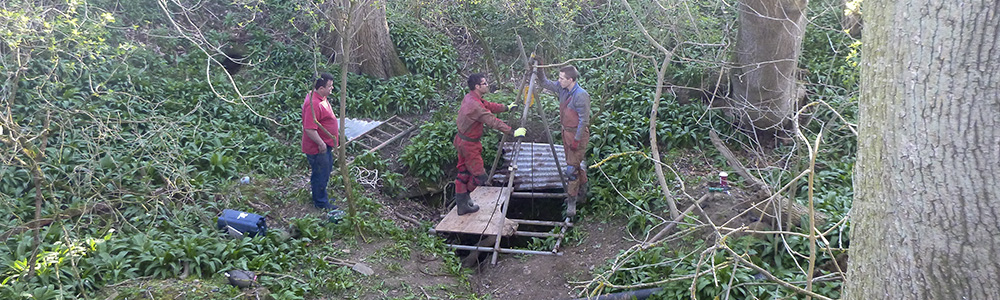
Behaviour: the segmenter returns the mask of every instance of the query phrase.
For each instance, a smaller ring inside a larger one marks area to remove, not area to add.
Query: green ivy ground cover
[[[419,231],[405,231],[375,216],[381,205],[362,195],[360,218],[331,226],[316,216],[293,219],[294,238],[279,235],[232,241],[207,225],[222,208],[254,210],[244,198],[218,202],[218,195],[245,188],[234,184],[242,176],[279,179],[273,185],[259,186],[258,199],[306,202],[309,191],[287,191],[288,178],[307,168],[297,148],[300,133],[299,106],[315,69],[339,74],[339,67],[320,58],[306,32],[321,23],[302,1],[205,2],[203,12],[212,8],[216,13],[185,16],[208,26],[193,40],[190,27],[173,27],[183,9],[167,1],[72,1],[44,4],[15,0],[0,6],[0,51],[6,137],[17,141],[0,166],[0,200],[1,228],[11,233],[0,247],[0,298],[67,299],[94,296],[100,289],[138,278],[162,279],[199,278],[214,282],[204,295],[229,299],[240,292],[223,284],[219,272],[235,268],[299,274],[307,283],[269,278],[260,282],[279,300],[365,292],[350,271],[317,258],[310,253],[334,251],[333,242],[360,233],[400,240],[399,247],[447,255],[441,241]],[[353,74],[348,77],[348,115],[383,118],[396,114],[434,114],[401,153],[402,175],[377,156],[357,158],[355,164],[382,171],[385,193],[399,193],[405,175],[432,184],[444,183],[455,159],[451,145],[453,114],[464,85],[451,29],[466,28],[483,49],[471,69],[494,73],[505,90],[492,96],[504,103],[514,98],[505,65],[518,66],[514,32],[521,35],[526,45],[550,61],[600,56],[620,46],[646,44],[628,16],[616,5],[589,6],[571,1],[548,0],[507,3],[464,0],[414,11],[397,8],[415,1],[390,3],[388,24],[401,57],[413,74],[382,80]],[[649,151],[649,113],[658,63],[621,51],[603,59],[576,63],[583,71],[581,82],[594,96],[593,140],[588,162],[631,151]],[[814,23],[807,33],[800,65],[807,70],[810,96],[825,101],[851,123],[856,117],[858,43],[833,29],[838,19],[825,2],[816,2]],[[662,211],[665,205],[653,179],[651,160],[631,156],[610,161],[604,169],[612,178],[593,177],[592,202],[581,213],[628,218],[629,230],[645,233],[657,220],[641,211]],[[832,216],[843,216],[849,208],[855,139],[832,109],[818,109],[807,132],[811,138],[825,129],[824,150],[819,153],[816,195],[817,209]],[[708,132],[714,129],[745,143],[723,117],[697,102],[682,104],[669,94],[660,105],[656,131],[661,149],[696,149],[720,167],[726,166],[707,140]],[[661,298],[687,298],[692,285],[698,298],[784,297],[793,293],[775,285],[757,285],[761,275],[745,267],[718,268],[722,278],[702,277],[662,284]],[[707,261],[724,264],[733,258],[719,249],[693,257],[675,247],[660,246],[628,256],[625,267],[679,261],[671,267],[638,268],[606,278],[608,283],[627,285],[689,275]],[[730,247],[787,282],[806,279],[781,243],[800,253],[807,252],[807,241],[793,238],[785,241],[747,238],[732,241]],[[707,44],[726,42],[729,24],[719,21],[733,10],[696,0],[692,14],[671,31],[653,31],[659,40],[699,39]],[[717,47],[682,47],[666,76],[677,86],[701,86],[712,62],[724,61],[727,54]],[[235,43],[251,64],[232,75],[211,59],[225,60],[205,45],[232,48]],[[113,211],[60,218],[59,212],[107,204]],[[840,280],[817,283],[816,292],[838,298]],[[38,231],[12,232],[38,217],[55,220]],[[846,248],[848,241],[839,238],[850,223],[833,229],[828,247]],[[788,169],[771,169],[768,174],[775,185],[784,185],[790,178]],[[646,24],[668,24],[668,15],[644,15]],[[681,250],[702,251],[712,246],[691,241]],[[486,149],[494,148],[500,137],[493,132],[484,142]],[[465,273],[449,260],[450,273],[464,279]],[[792,155],[800,150],[785,146],[775,151]],[[621,195],[637,201],[638,207],[622,202]],[[36,211],[36,190],[44,201]],[[541,99],[552,111],[551,95]],[[637,50],[642,55],[656,55],[655,50]],[[605,265],[593,271],[596,275],[611,268]],[[805,202],[805,186],[796,199]],[[823,253],[819,263],[833,260]],[[699,181],[671,176],[668,180]]]

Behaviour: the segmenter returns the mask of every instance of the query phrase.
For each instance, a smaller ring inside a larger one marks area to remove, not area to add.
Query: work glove
[[[522,127],[520,128],[516,128],[518,129],[514,130],[513,135],[515,137],[524,137],[526,133],[526,129]]]
[[[507,110],[508,112],[513,111],[519,107],[519,105],[515,102],[513,102],[508,105],[507,106]]]
[[[576,181],[577,179],[577,175],[576,168],[573,167],[575,166],[569,165],[565,167],[564,175],[566,175],[568,181]]]
[[[574,139],[572,143],[569,145],[571,150],[578,150],[580,141],[576,139]]]

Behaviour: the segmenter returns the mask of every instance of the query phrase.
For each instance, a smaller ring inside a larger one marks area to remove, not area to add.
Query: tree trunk
[[[348,214],[351,221],[358,229],[356,202],[353,193],[353,185],[351,177],[347,167],[346,145],[347,141],[346,134],[346,102],[348,94],[347,84],[349,67],[344,67],[345,65],[350,66],[354,60],[354,52],[343,46],[356,44],[352,34],[343,34],[338,36],[337,45],[341,46],[340,51],[343,55],[340,56],[342,69],[340,70],[341,76],[339,97],[340,105],[339,131],[338,135],[339,139],[337,149],[339,166],[348,206]],[[335,24],[342,32],[353,33],[355,26],[350,24],[355,22],[356,14],[348,18],[336,18]],[[352,7],[349,1],[342,1],[345,3],[340,7]],[[354,11],[349,9],[346,11]]]
[[[762,132],[779,133],[790,126],[790,122],[798,108],[797,101],[801,95],[797,83],[797,62],[806,25],[804,8],[808,5],[808,0],[740,0],[738,5],[739,11],[739,31],[737,36],[735,56],[736,64],[732,71],[733,96],[732,113],[743,125]]]
[[[342,63],[343,52],[340,52],[339,35],[346,33],[353,36],[345,39],[350,41],[349,46],[342,48],[351,51],[350,55],[353,62],[347,65],[350,72],[368,75],[385,79],[395,76],[408,74],[409,72],[398,55],[390,36],[386,16],[385,1],[364,0],[353,4],[349,19],[351,23],[348,28],[337,28],[333,34],[333,38],[329,39],[324,43],[333,43],[322,48],[324,49],[337,51],[331,55],[336,63]],[[330,14],[340,19],[342,15],[340,9],[336,9]]]
[[[866,23],[862,60],[859,139],[848,278],[845,299],[1000,299],[1000,225],[1000,184],[1000,133],[996,129],[1000,124],[1000,11],[995,1],[868,0],[865,7]]]

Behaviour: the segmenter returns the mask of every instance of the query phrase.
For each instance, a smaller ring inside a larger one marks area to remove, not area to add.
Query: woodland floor
[[[488,260],[475,269],[470,278],[472,292],[482,295],[487,294],[498,300],[515,299],[571,299],[576,298],[572,292],[575,281],[589,280],[593,269],[612,259],[622,250],[634,245],[625,229],[624,220],[600,221],[585,218],[575,223],[578,236],[584,237],[576,243],[564,244],[561,256],[527,255],[501,255],[496,265],[489,264]],[[387,299],[401,297],[409,293],[422,294],[428,299],[448,299],[448,294],[462,288],[457,279],[446,274],[442,269],[443,263],[441,258],[416,251],[409,257],[388,259],[374,255],[392,241],[378,240],[358,241],[356,245],[343,247],[350,253],[351,260],[369,263],[375,271],[374,275],[363,280],[374,285],[382,285],[375,294],[359,295],[361,299]],[[384,205],[379,217],[395,220],[398,225],[409,229],[417,226],[399,217],[396,213],[434,225],[441,219],[444,209],[420,200],[383,198],[378,200]],[[297,201],[273,211],[285,218],[298,217],[320,213],[304,201]],[[297,182],[298,188],[308,188],[308,178],[304,175]]]
[[[355,294],[320,297],[316,299],[413,299],[411,295],[423,295],[419,299],[454,299],[454,295],[472,292],[498,300],[543,299],[576,299],[581,290],[576,287],[593,278],[595,269],[608,265],[621,252],[637,244],[647,233],[628,232],[624,216],[597,219],[596,214],[583,212],[574,222],[577,238],[562,245],[562,256],[524,255],[501,255],[495,265],[485,262],[474,268],[470,278],[471,287],[461,284],[458,279],[443,270],[445,265],[442,258],[412,250],[409,257],[394,256],[379,250],[388,247],[392,240],[370,238],[351,241],[335,241],[334,248],[346,253],[350,259],[368,264],[374,271],[373,276],[361,277],[363,287],[354,290]],[[412,197],[387,197],[373,187],[366,187],[383,206],[378,217],[392,220],[405,229],[412,229],[418,226],[400,216],[436,225],[447,211],[440,191],[418,190],[413,178],[406,178],[407,194]],[[286,229],[291,227],[288,220],[309,215],[322,215],[305,199],[286,199],[296,190],[308,190],[308,169],[293,176],[290,186],[277,179],[265,184],[276,188],[285,200],[279,203],[250,203],[254,208],[276,220],[270,227]],[[682,151],[680,155],[674,154],[668,164],[683,178],[692,179],[685,187],[673,186],[674,191],[685,190],[690,197],[678,203],[679,210],[683,210],[708,191],[705,184],[720,170],[711,169],[712,162],[700,152]],[[704,211],[715,220],[728,220],[738,213],[737,207],[747,198],[741,191],[734,190],[729,202],[703,203]],[[460,69],[468,71],[481,51],[469,35],[462,32],[450,32],[460,54]],[[400,151],[416,132],[380,150],[380,156],[398,172],[405,174],[398,164]],[[186,295],[184,291],[194,285],[202,285],[199,281],[185,281],[176,280],[155,285],[173,287],[179,290],[178,298],[198,299],[200,295]],[[529,122],[527,140],[546,143],[541,122]],[[434,107],[419,116],[403,116],[412,123],[419,125],[427,121],[434,112]],[[256,299],[269,292],[257,290],[243,291],[248,299]],[[700,232],[696,238],[711,240],[714,235],[709,232]],[[136,281],[127,284],[141,288],[150,282]],[[591,170],[591,178],[604,175]],[[460,98],[462,95],[447,95],[445,99]],[[670,215],[665,211],[655,212],[662,217]],[[744,218],[738,222],[746,224],[754,221]],[[587,205],[580,206],[585,212]],[[507,116],[499,116],[506,121]]]
[[[575,281],[590,280],[592,270],[612,259],[621,251],[635,244],[626,239],[630,236],[625,230],[624,220],[601,221],[584,218],[575,222],[577,234],[583,237],[579,242],[562,245],[562,256],[528,255],[501,255],[496,265],[491,265],[488,260],[473,268],[474,272],[470,277],[472,292],[482,295],[487,294],[498,300],[517,299],[574,299],[573,288]],[[400,297],[416,289],[428,299],[448,299],[447,294],[460,286],[455,278],[440,270],[443,264],[442,259],[414,251],[412,257],[399,259],[369,258],[391,241],[374,240],[367,243],[359,240],[350,256],[352,260],[370,262],[376,274],[365,280],[375,284],[381,284],[384,288],[378,289],[379,293],[363,295],[360,299],[386,299]],[[412,199],[381,199],[384,206],[380,217],[394,219],[400,226],[412,228],[417,226],[398,217],[397,213],[436,225],[445,209],[433,207]],[[281,208],[280,213],[287,217],[319,213],[303,202]],[[307,188],[307,178],[303,177],[302,188]]]
[[[500,255],[496,265],[485,262],[474,268],[470,280],[472,292],[499,300],[530,299],[575,299],[581,290],[573,288],[593,278],[595,268],[608,265],[620,253],[641,241],[646,233],[628,232],[625,218],[599,219],[591,212],[574,221],[577,238],[561,246],[562,256],[530,255]],[[388,259],[383,256],[372,257],[390,241],[368,239],[367,243],[359,239],[349,254],[352,260],[370,263],[376,274],[364,280],[379,287],[374,294],[356,295],[361,299],[391,299],[410,294],[424,295],[426,299],[448,299],[449,294],[465,287],[441,269],[443,265],[441,258],[414,251],[411,256]],[[443,206],[440,192],[428,197],[396,198],[387,197],[367,187],[383,206],[379,217],[393,220],[400,226],[410,230],[418,225],[399,217],[399,215],[436,225],[446,211]],[[678,155],[670,165],[685,178],[710,178],[718,171],[711,169],[709,162],[698,152],[689,151]],[[728,220],[737,214],[740,200],[744,198],[741,191],[733,191],[734,197],[728,202],[703,203],[704,211],[715,220]],[[297,201],[274,211],[286,218],[319,213],[305,201]],[[698,198],[707,191],[705,184],[700,182],[686,188],[692,198]],[[396,152],[402,145],[382,150],[382,157],[388,161],[397,161]],[[301,174],[290,189],[308,189],[308,175]],[[711,240],[713,235],[709,232],[699,232],[697,238]],[[678,205],[682,211],[693,201],[682,201]],[[745,224],[753,220],[739,220]],[[660,212],[662,216],[667,216],[668,212]],[[586,209],[586,203],[580,209]]]
[[[588,204],[582,204],[580,216],[574,221],[574,239],[567,239],[560,249],[562,256],[501,254],[495,266],[487,261],[470,269],[469,285],[461,283],[459,278],[450,275],[442,258],[416,250],[405,256],[384,249],[391,248],[394,240],[372,237],[333,241],[331,248],[344,253],[350,260],[367,263],[375,272],[370,276],[357,275],[360,280],[358,287],[349,290],[349,294],[324,296],[315,299],[411,299],[414,294],[420,299],[453,299],[457,295],[466,295],[471,292],[498,300],[531,299],[575,299],[582,290],[577,287],[594,277],[595,270],[608,265],[624,250],[635,245],[649,233],[627,231],[625,216],[608,218],[600,213],[588,212]],[[322,212],[312,207],[308,199],[292,199],[308,188],[308,170],[303,170],[289,180],[274,179],[249,185],[268,186],[278,194],[267,197],[257,197],[252,189],[238,188],[236,192],[223,198],[242,197],[259,213],[267,214],[271,228],[290,230],[290,219],[308,216],[322,216]],[[399,216],[437,225],[446,211],[442,204],[441,193],[429,192],[423,197],[386,197],[374,187],[365,187],[367,194],[384,206],[377,217],[392,220],[403,229],[414,229],[419,226]],[[684,178],[694,179],[684,189],[690,196],[686,199],[696,199],[708,191],[704,182],[718,172],[699,151],[683,151],[672,156],[668,164]],[[199,299],[211,297],[212,293],[203,288],[219,285],[201,280],[181,280],[147,281],[139,279],[121,284],[133,290],[158,290],[181,299]],[[737,214],[739,205],[746,198],[741,191],[735,190],[727,202],[706,202],[702,204],[706,213],[714,220],[728,220]],[[405,141],[380,151],[386,161],[398,161],[398,151]],[[243,291],[247,299],[265,299],[268,291],[258,288]],[[714,236],[710,231],[696,232],[694,238],[709,240]],[[561,205],[556,204],[532,210],[561,210]],[[694,201],[682,200],[678,205],[682,211]],[[738,222],[745,224],[753,222],[743,216]],[[591,170],[592,178],[602,176],[599,171]],[[665,211],[655,212],[662,217],[670,215]]]

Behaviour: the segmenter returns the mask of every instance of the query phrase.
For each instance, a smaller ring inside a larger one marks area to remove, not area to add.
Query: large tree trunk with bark
[[[354,3],[351,9],[347,9],[350,15],[346,16],[351,23],[345,28],[338,28],[330,34],[330,38],[324,39],[324,52],[338,63],[342,63],[343,54],[341,51],[339,34],[347,34],[352,36],[343,40],[349,40],[352,44],[344,47],[345,51],[351,51],[350,56],[353,63],[347,64],[350,72],[368,75],[385,79],[391,77],[410,73],[399,56],[391,39],[387,22],[385,1],[363,0]],[[344,6],[334,8],[330,14],[338,19],[343,18],[344,7],[351,4],[344,4]]]
[[[849,268],[845,299],[1000,299],[1000,184],[1000,85],[1000,8],[995,1],[867,0],[861,79],[859,150],[856,170]]]
[[[793,117],[799,106],[798,99],[804,96],[804,91],[797,83],[797,62],[806,25],[805,10],[808,0],[740,0],[738,4],[739,16],[739,29],[734,56],[736,66],[732,69],[731,78],[734,102],[730,113],[745,127],[751,127],[758,131],[770,133],[780,133],[789,128]]]

